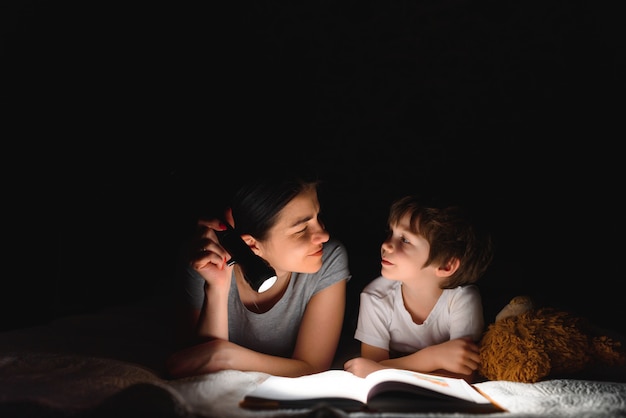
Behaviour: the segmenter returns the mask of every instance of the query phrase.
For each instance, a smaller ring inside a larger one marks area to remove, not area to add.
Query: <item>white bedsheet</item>
[[[401,417],[453,417],[476,416],[471,414],[431,413],[345,413],[324,408],[317,410],[250,411],[238,407],[238,402],[268,376],[264,373],[227,371],[184,379],[166,380],[142,366],[112,359],[71,355],[25,352],[3,354],[0,358],[0,413],[4,404],[18,403],[41,405],[43,410],[62,411],[68,415],[90,410],[118,412],[132,410],[163,413],[168,412],[166,416],[226,418],[297,416]],[[478,388],[509,411],[489,415],[492,417],[626,417],[626,383],[563,379],[556,379],[531,384],[502,381],[489,381],[478,383]]]
[[[171,417],[226,418],[307,416],[312,418],[331,417],[391,418],[396,417],[477,417],[470,414],[432,413],[346,413],[323,407],[313,410],[252,411],[239,408],[238,402],[268,376],[264,373],[228,371],[182,379],[165,379],[161,367],[167,352],[167,341],[161,337],[163,321],[150,309],[139,308],[123,309],[113,308],[94,315],[83,315],[56,320],[49,325],[0,333],[0,417],[78,418],[125,417]],[[554,379],[531,384],[502,381],[478,382],[477,387],[508,411],[489,415],[494,418],[549,417],[577,418],[626,417],[626,378],[608,381],[565,379]]]

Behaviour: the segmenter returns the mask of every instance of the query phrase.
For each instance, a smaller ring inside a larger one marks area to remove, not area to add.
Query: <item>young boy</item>
[[[480,234],[459,206],[425,206],[416,196],[407,196],[394,202],[391,206],[388,221],[390,229],[388,237],[381,246],[381,276],[369,283],[361,292],[359,314],[354,339],[361,341],[361,357],[348,360],[344,365],[344,369],[362,377],[380,368],[399,368],[421,372],[453,375],[471,381],[479,362],[479,350],[477,344],[484,330],[484,322],[481,297],[477,286],[473,284],[484,274],[493,257],[493,244],[489,234]]]

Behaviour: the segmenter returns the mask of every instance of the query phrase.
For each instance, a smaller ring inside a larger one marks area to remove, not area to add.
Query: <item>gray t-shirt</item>
[[[249,311],[240,300],[234,274],[231,279],[228,307],[229,329],[229,340],[239,345],[267,354],[284,357],[290,357],[295,346],[300,324],[307,305],[313,295],[331,285],[343,280],[349,280],[351,276],[349,271],[347,251],[341,243],[332,239],[324,244],[322,260],[322,266],[317,273],[293,273],[283,297],[268,311],[260,314]],[[188,267],[184,276],[184,288],[188,304],[198,310],[202,307],[204,296],[204,279],[194,268]]]

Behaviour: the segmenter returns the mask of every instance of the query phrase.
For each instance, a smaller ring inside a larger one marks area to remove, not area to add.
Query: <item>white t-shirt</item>
[[[470,336],[477,342],[481,337],[484,329],[484,321],[481,297],[478,287],[474,285],[459,286],[453,289],[445,289],[423,324],[414,323],[409,312],[405,308],[402,295],[402,282],[387,279],[381,276],[368,284],[360,294],[360,304],[355,339],[372,346],[388,350],[392,358],[413,353],[426,347],[461,337]]]

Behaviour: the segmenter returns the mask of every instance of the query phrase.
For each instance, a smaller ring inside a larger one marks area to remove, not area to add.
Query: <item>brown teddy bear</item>
[[[498,313],[494,323],[489,325],[480,342],[480,359],[479,374],[489,380],[503,380],[530,383],[549,378],[570,376],[597,366],[623,366],[626,362],[626,354],[620,341],[605,335],[586,320],[569,312],[547,307],[535,308],[531,299],[526,296],[516,296]]]

